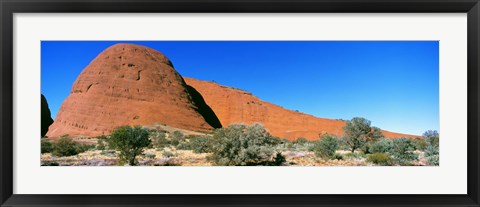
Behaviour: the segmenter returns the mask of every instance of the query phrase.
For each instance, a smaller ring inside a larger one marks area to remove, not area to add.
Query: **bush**
[[[370,147],[369,151],[372,153],[386,153],[390,152],[393,148],[393,141],[391,140],[386,139],[382,139],[373,143]]]
[[[53,150],[53,144],[51,142],[44,139],[42,139],[41,142],[41,151],[42,155],[44,153],[51,153]]]
[[[106,147],[105,142],[104,140],[100,139],[98,139],[97,142],[96,149],[99,150],[105,150]]]
[[[377,165],[388,166],[393,164],[392,161],[391,157],[388,154],[384,153],[372,153],[374,154],[370,154],[367,159],[367,162],[373,163]]]
[[[427,145],[425,149],[425,157],[428,165],[433,165],[438,166],[439,164],[439,135],[437,131],[433,131],[429,130],[423,134],[423,136],[427,144]]]
[[[415,149],[415,147],[411,139],[407,138],[399,138],[393,140],[393,147],[390,151],[390,153],[396,162],[401,165],[409,165],[411,161],[418,159],[418,155],[414,153]]]
[[[130,165],[136,165],[136,157],[142,153],[144,148],[149,146],[151,142],[149,138],[149,134],[148,130],[144,129],[139,126],[132,127],[128,126],[123,126],[116,129],[112,132],[111,136],[108,140],[109,146],[119,151],[119,163],[122,164],[128,163]]]
[[[160,130],[151,130],[149,136],[151,140],[151,146],[157,148],[162,148],[166,147],[171,144],[169,140],[166,137],[166,131]]]
[[[84,152],[93,147],[92,145],[86,145],[80,144],[72,140],[68,135],[63,135],[65,136],[61,136],[59,140],[53,144],[52,153],[52,155],[57,156],[72,156]]]
[[[155,159],[156,155],[154,154],[145,154],[145,158],[151,159]]]
[[[412,141],[414,144],[416,149],[419,150],[424,151],[428,145],[427,141],[425,140],[427,139],[422,138],[418,138],[416,139],[412,139]]]
[[[336,150],[339,148],[339,144],[337,139],[335,136],[331,135],[324,135],[320,140],[315,143],[314,150],[313,150],[316,156],[326,159],[334,159]]]
[[[369,151],[367,143],[372,143],[379,139],[383,137],[380,129],[376,127],[371,127],[371,122],[364,118],[359,117],[355,117],[350,120],[346,121],[346,124],[343,128],[345,134],[344,143],[349,146],[349,150],[353,153],[357,149],[363,148],[364,153],[368,153]]]
[[[212,151],[212,138],[208,136],[192,136],[189,140],[189,148],[195,153],[208,153]]]
[[[162,154],[164,157],[169,158],[174,156],[174,154],[172,152],[168,151],[164,151]]]
[[[336,153],[334,156],[334,159],[339,160],[343,160],[343,155],[341,154]]]
[[[175,131],[171,134],[171,143],[173,146],[177,146],[183,142],[185,142],[185,136],[179,131]]]
[[[249,126],[241,125],[230,125],[229,127],[215,130],[214,133],[212,149],[212,156],[209,158],[217,165],[227,166],[264,165],[280,165],[283,163],[279,163],[285,158],[278,152],[276,152],[275,147],[278,142],[278,139],[272,138],[266,130],[260,124],[254,124]]]

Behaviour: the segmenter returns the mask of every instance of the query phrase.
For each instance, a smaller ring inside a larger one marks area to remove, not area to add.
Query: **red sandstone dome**
[[[318,139],[320,135],[327,134],[333,134],[339,136],[343,135],[343,127],[346,121],[322,118],[286,109],[274,104],[263,101],[246,91],[224,86],[212,82],[202,81],[184,77],[186,83],[194,88],[202,95],[206,102],[213,110],[223,126],[227,126],[231,124],[240,123],[246,124],[261,123],[272,135],[293,140],[302,137],[312,140]],[[397,133],[381,130],[385,137],[390,138],[394,138],[405,137],[414,138],[418,136]]]
[[[100,54],[83,70],[74,83],[70,94],[63,103],[53,123],[49,128],[47,136],[52,137],[57,137],[65,134],[95,136],[110,133],[112,129],[124,125],[145,125],[157,123],[166,124],[174,127],[199,131],[213,131],[212,125],[201,111],[205,104],[199,108],[196,100],[190,95],[189,90],[183,79],[174,69],[170,60],[158,51],[142,46],[130,44],[116,44],[106,49]]]

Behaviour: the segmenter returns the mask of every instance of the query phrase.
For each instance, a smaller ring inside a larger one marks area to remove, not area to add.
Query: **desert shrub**
[[[185,137],[182,132],[178,131],[175,131],[169,135],[171,135],[171,140],[170,140],[172,145],[175,146],[177,146],[183,142],[185,142]]]
[[[86,151],[86,149],[76,142],[71,139],[68,135],[65,135],[60,137],[58,141],[53,144],[52,155],[57,156],[71,156],[76,155],[84,151]]]
[[[393,147],[393,141],[388,139],[380,139],[372,144],[369,149],[371,153],[387,153],[391,151]]]
[[[364,118],[359,117],[355,117],[350,120],[346,121],[346,124],[343,129],[345,133],[345,137],[344,141],[347,146],[349,146],[349,150],[353,153],[357,149],[363,149],[364,153],[369,153],[368,144],[372,143],[379,139],[383,137],[383,136],[379,128],[375,127],[371,127],[371,122]]]
[[[212,138],[208,136],[192,136],[189,140],[190,149],[194,151],[192,152],[199,153],[207,153],[211,152],[212,146]]]
[[[426,148],[428,144],[427,143],[426,139],[422,138],[418,138],[416,139],[412,139],[412,141],[414,144],[416,149],[419,150],[424,151]]]
[[[145,158],[151,159],[155,159],[156,155],[154,154],[147,153],[146,155],[145,153]]]
[[[438,166],[439,164],[439,155],[437,154],[438,155],[434,155],[428,156],[427,155],[426,160],[429,165]]]
[[[438,166],[439,164],[439,135],[437,131],[435,131],[429,130],[423,134],[423,136],[427,144],[427,145],[425,149],[425,158],[427,162],[428,165],[433,165]]]
[[[164,151],[162,154],[164,157],[169,158],[174,156],[174,153],[173,153],[169,151]]]
[[[105,144],[105,140],[99,139],[97,141],[96,149],[99,150],[105,150],[106,146]]]
[[[108,140],[108,144],[114,149],[119,150],[119,163],[122,164],[128,163],[130,165],[136,165],[136,157],[142,153],[144,148],[149,146],[151,142],[149,138],[149,134],[148,130],[144,129],[139,126],[132,127],[128,126],[123,126],[116,129],[112,132],[111,136]]]
[[[41,141],[41,151],[42,155],[44,153],[51,153],[53,150],[53,145],[50,141],[43,139]]]
[[[284,159],[283,155],[275,150],[277,139],[271,137],[269,133],[264,128],[264,127],[258,124],[254,124],[249,126],[243,125],[231,125],[228,127],[215,130],[213,137],[212,154],[209,158],[217,165],[227,166],[230,165],[236,166],[253,165],[280,165],[280,161]]]
[[[307,139],[303,137],[300,137],[293,141],[294,144],[304,144],[308,142],[308,140]]]
[[[372,153],[374,154],[370,154],[367,159],[367,162],[373,163],[377,165],[388,166],[393,164],[393,162],[390,156],[386,153]]]
[[[402,165],[410,165],[411,161],[415,160],[419,157],[418,156],[414,151],[415,151],[415,146],[410,138],[399,138],[393,140],[393,147],[390,151],[390,153],[395,161],[399,164]]]
[[[171,144],[169,140],[166,137],[166,131],[160,130],[151,130],[149,134],[149,136],[151,140],[151,146],[157,148],[162,148],[166,147]]]
[[[91,144],[81,144],[77,143],[77,152],[80,153],[90,150],[95,150],[95,148],[96,150],[95,145]]]
[[[336,137],[332,135],[324,135],[320,140],[315,143],[314,150],[313,150],[316,156],[326,159],[334,159],[335,157],[335,153],[339,146],[338,141]]]
[[[343,155],[341,154],[336,153],[334,156],[334,159],[339,160],[343,160]]]

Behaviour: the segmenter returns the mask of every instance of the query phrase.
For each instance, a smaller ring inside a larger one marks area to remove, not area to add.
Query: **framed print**
[[[281,1],[277,0],[255,1],[104,1],[74,2],[41,0],[37,1],[1,1],[2,29],[1,61],[2,66],[1,206],[136,206],[140,205],[157,206],[364,206],[368,205],[435,206],[479,206],[478,153],[479,5],[477,0],[455,1],[442,0],[402,2],[394,1]]]

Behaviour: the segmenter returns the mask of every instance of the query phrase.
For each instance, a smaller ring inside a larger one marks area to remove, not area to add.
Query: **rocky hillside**
[[[322,118],[286,109],[274,104],[263,101],[252,94],[242,90],[220,85],[216,83],[198,80],[184,77],[186,83],[194,88],[202,95],[206,102],[214,111],[223,126],[227,126],[231,124],[238,123],[250,124],[255,123],[262,123],[269,131],[272,135],[285,138],[292,139],[303,137],[311,140],[319,138],[319,134],[324,134],[328,133],[340,136],[344,134],[342,128],[345,124],[345,121]],[[415,136],[391,132],[383,130],[383,134],[388,138],[409,137],[417,137]]]
[[[170,60],[158,51],[143,46],[128,44],[117,44],[108,48],[101,53],[83,70],[74,83],[70,94],[63,103],[53,123],[50,127],[47,136],[52,137],[57,137],[65,134],[95,136],[110,133],[112,129],[122,125],[145,125],[155,123],[160,123],[179,128],[207,132],[212,130],[216,127],[220,127],[219,122],[200,97],[190,95],[189,90],[183,79],[175,70]]]

